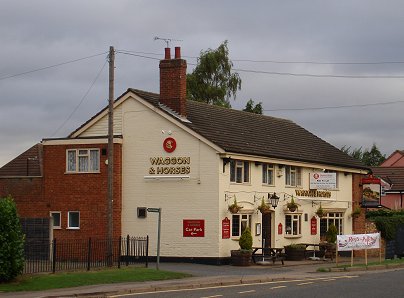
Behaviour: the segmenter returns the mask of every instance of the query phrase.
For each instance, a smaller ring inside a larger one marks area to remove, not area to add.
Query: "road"
[[[306,298],[319,297],[323,298],[338,297],[354,298],[363,297],[369,298],[373,297],[377,298],[384,297],[394,298],[395,297],[403,297],[404,289],[404,285],[403,278],[404,270],[398,270],[386,272],[377,272],[365,274],[350,274],[338,276],[334,276],[331,274],[326,274],[322,277],[299,279],[294,280],[278,281],[254,284],[241,284],[200,289],[175,290],[144,293],[107,296],[112,298],[129,297],[145,297],[149,298],[156,297],[192,297],[205,298],[228,297],[236,298],[253,297],[293,297]]]

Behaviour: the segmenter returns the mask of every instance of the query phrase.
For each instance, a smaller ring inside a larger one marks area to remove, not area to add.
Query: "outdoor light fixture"
[[[268,197],[273,208],[275,209],[277,206],[280,198],[277,196],[275,192],[274,192],[272,196],[269,197],[269,193],[268,192]]]

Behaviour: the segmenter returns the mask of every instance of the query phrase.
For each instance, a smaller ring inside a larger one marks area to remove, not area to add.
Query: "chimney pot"
[[[170,48],[165,48],[165,60],[170,60],[171,58]]]
[[[175,59],[181,59],[181,48],[179,47],[175,47]]]

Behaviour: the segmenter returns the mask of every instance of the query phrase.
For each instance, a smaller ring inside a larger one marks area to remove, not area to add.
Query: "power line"
[[[73,115],[78,109],[84,101],[87,96],[92,89],[102,72],[106,65],[108,61],[105,61],[102,67],[98,73],[81,99],[79,103],[73,110],[68,117],[59,127],[51,136],[52,137],[57,134],[60,130],[62,128],[63,128],[66,123],[70,120]]]
[[[248,59],[244,58],[242,59],[231,59],[232,61],[237,62],[265,63],[282,64],[304,64],[327,65],[371,65],[394,64],[404,64],[404,61],[364,61],[360,62],[336,61],[326,62],[328,61],[298,61],[276,60],[262,60]],[[123,50],[119,50],[128,53],[148,55],[152,55],[156,56],[163,57],[164,55],[160,53],[147,52],[139,51]],[[186,56],[182,56],[185,58],[197,59],[200,57],[192,56]]]
[[[68,64],[73,63],[87,59],[88,59],[102,55],[104,55],[108,52],[105,52],[101,53],[76,59],[59,63],[57,64],[47,66],[31,70],[20,73],[9,75],[7,75],[0,77],[0,80],[3,80],[20,76],[48,69],[57,67]]]
[[[377,76],[377,75],[343,75],[321,74],[314,74],[302,73],[280,72],[262,71],[245,69],[233,68],[234,71],[250,73],[265,74],[273,75],[286,76],[304,77],[325,78],[340,78],[361,79],[389,79],[404,78],[404,76],[382,75]]]
[[[377,106],[382,105],[389,105],[393,104],[404,103],[404,100],[399,100],[395,101],[386,102],[372,103],[358,104],[350,105],[330,106],[322,107],[318,107],[298,108],[291,108],[271,109],[267,109],[263,110],[266,112],[281,111],[297,111],[316,110],[335,109],[339,109],[357,107]]]
[[[400,79],[404,78],[404,76],[384,75],[344,75],[322,74],[296,73],[288,72],[284,72],[264,71],[248,69],[234,68],[232,70],[234,71],[247,73],[266,74],[270,75],[287,76],[303,77],[322,78],[337,78],[360,79]],[[123,51],[119,50],[118,53],[134,56],[142,58],[157,60],[160,60],[160,58],[157,58],[143,55],[135,54],[129,51]],[[188,65],[196,66],[197,64],[188,62]],[[153,54],[155,53],[150,53]]]

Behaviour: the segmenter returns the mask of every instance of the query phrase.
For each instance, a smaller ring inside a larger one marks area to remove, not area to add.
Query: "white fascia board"
[[[359,174],[369,174],[365,169],[358,169],[345,167],[341,167],[329,165],[298,161],[274,158],[251,155],[236,153],[227,152],[219,155],[223,158],[231,158],[250,161],[268,163],[288,165],[308,168],[312,168],[319,171],[325,169],[339,172],[343,172]]]
[[[75,139],[58,139],[42,140],[41,144],[45,146],[50,145],[77,145],[96,144],[107,144],[108,142],[108,138],[85,138],[79,139],[81,138]],[[114,138],[112,143],[118,144],[122,144],[123,142],[122,138]]]
[[[79,129],[73,134],[72,133],[71,138],[76,138],[80,136],[80,134],[81,134],[100,120],[107,115],[108,115],[108,107],[105,107],[97,116],[85,125]],[[116,101],[114,103],[113,108],[115,109],[130,97],[129,92],[125,92],[127,93],[125,94]]]

